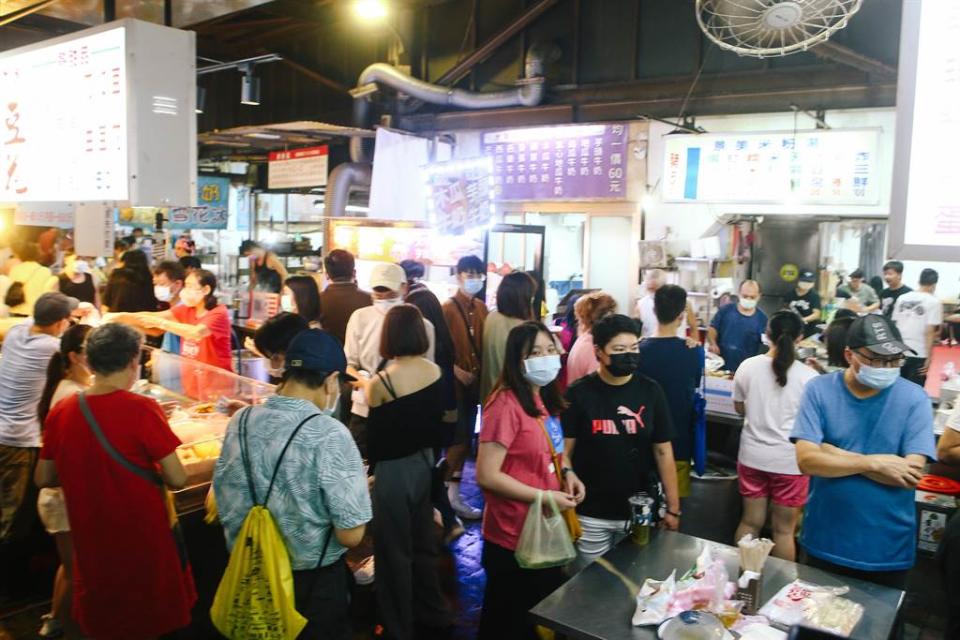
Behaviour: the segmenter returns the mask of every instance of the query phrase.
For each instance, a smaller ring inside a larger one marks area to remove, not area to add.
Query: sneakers
[[[360,563],[357,568],[352,572],[356,583],[361,586],[367,586],[373,583],[375,579],[375,564],[374,557],[370,556]]]
[[[474,507],[464,502],[461,496],[458,493],[451,502],[451,505],[458,516],[465,520],[479,520],[482,516],[482,510]]]
[[[64,635],[63,627],[61,622],[50,613],[41,616],[42,625],[37,634],[42,638],[58,638]]]
[[[454,519],[454,524],[447,530],[444,533],[443,541],[445,545],[450,545],[465,534],[465,529],[462,522],[459,517]]]

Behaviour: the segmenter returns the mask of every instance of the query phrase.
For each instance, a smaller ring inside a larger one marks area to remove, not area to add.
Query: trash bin
[[[691,479],[691,495],[682,501],[683,516],[681,520],[680,531],[686,534],[725,544],[734,544],[734,537],[742,514],[742,502],[738,487],[738,476],[735,462],[727,457],[711,452],[708,456],[708,464],[702,477],[693,472]]]

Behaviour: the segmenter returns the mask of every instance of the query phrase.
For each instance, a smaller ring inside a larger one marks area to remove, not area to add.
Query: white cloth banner
[[[377,130],[369,209],[369,218],[418,221],[427,220],[426,198],[426,184],[421,173],[421,167],[429,163],[430,141],[424,138],[395,132],[381,128]],[[452,150],[448,143],[438,143],[435,162],[451,160]]]

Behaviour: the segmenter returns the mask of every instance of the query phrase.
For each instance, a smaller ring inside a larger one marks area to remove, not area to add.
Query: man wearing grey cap
[[[926,460],[935,458],[932,412],[929,398],[921,387],[900,377],[900,369],[911,349],[904,343],[894,323],[885,316],[872,314],[855,319],[848,332],[845,355],[848,367],[843,371],[821,376],[807,384],[791,437],[795,443],[800,470],[812,477],[801,543],[808,555],[810,564],[837,574],[857,578],[904,590],[907,572],[915,562],[916,519],[914,509],[914,490],[922,476]]]
[[[40,424],[37,413],[38,405],[46,380],[47,368],[52,356],[60,349],[60,336],[69,327],[71,314],[76,310],[79,301],[56,292],[42,294],[34,304],[33,318],[10,329],[4,338],[0,361],[0,565],[5,569],[1,572],[11,582],[0,587],[14,586],[19,577],[16,570],[8,570],[17,558],[25,559],[14,547],[29,534],[36,511],[36,488],[31,480],[40,445]]]

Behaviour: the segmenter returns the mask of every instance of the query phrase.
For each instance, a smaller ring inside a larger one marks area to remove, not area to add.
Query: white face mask
[[[813,283],[803,282],[797,284],[797,289],[804,293],[809,292],[813,287]]]
[[[280,304],[282,311],[290,313],[296,313],[296,306],[295,301],[293,297],[288,295],[283,295],[280,300]]]
[[[90,273],[91,269],[89,263],[84,260],[76,260],[73,268],[75,273],[80,274],[86,274]]]
[[[282,378],[285,371],[285,367],[281,366],[282,367],[267,367],[267,374],[273,378]]]
[[[556,354],[543,356],[531,357],[524,360],[524,376],[527,381],[532,384],[541,387],[545,386],[554,381],[559,373],[561,367],[560,356]]]
[[[482,289],[485,281],[481,278],[466,278],[463,283],[463,288],[464,292],[471,296],[478,294]]]
[[[744,309],[749,310],[756,308],[758,301],[754,299],[741,299],[739,303]]]
[[[384,314],[397,305],[402,304],[403,300],[399,297],[384,299],[378,299],[373,301],[373,306],[379,311]]]
[[[156,285],[154,288],[154,294],[158,301],[163,302],[170,302],[172,298],[172,294],[170,286]]]

